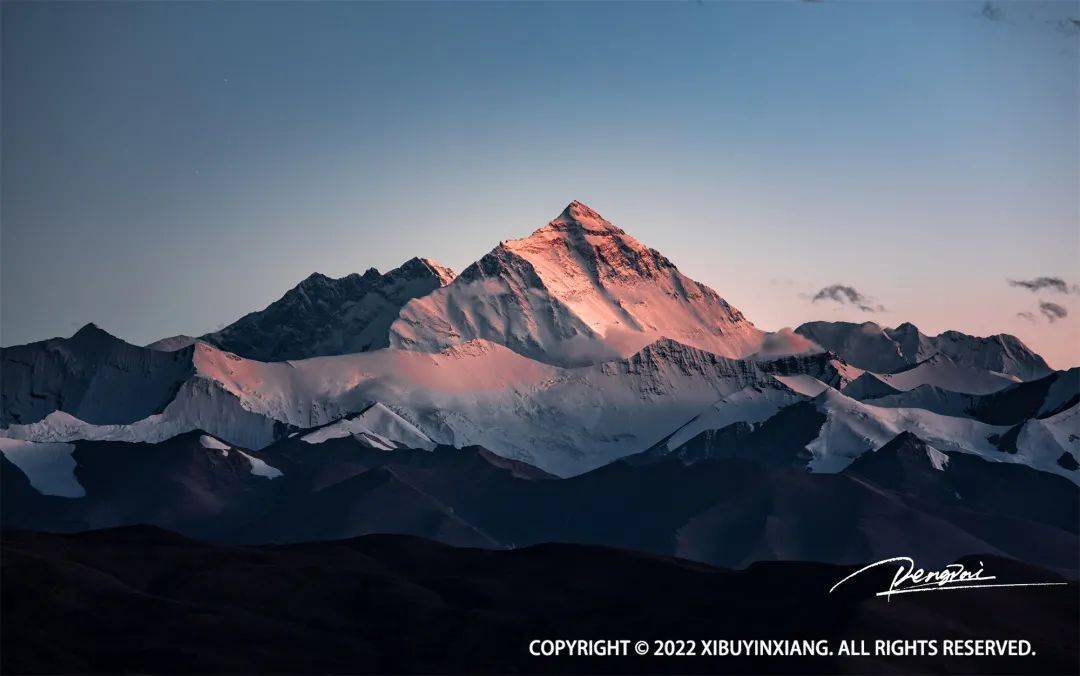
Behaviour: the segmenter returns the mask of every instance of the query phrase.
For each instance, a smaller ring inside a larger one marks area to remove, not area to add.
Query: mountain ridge
[[[80,439],[159,441],[196,427],[243,447],[262,448],[285,434],[331,423],[381,401],[434,443],[484,446],[508,458],[525,461],[559,475],[575,474],[648,447],[696,417],[700,425],[760,420],[797,401],[827,395],[822,405],[832,416],[815,447],[832,472],[901,430],[931,430],[946,447],[993,456],[1005,449],[1010,462],[1022,461],[1076,479],[1064,454],[1080,457],[1074,418],[1076,373],[1032,384],[1012,384],[999,396],[954,395],[958,404],[923,398],[859,402],[836,391],[868,376],[829,352],[759,361],[729,359],[667,339],[656,340],[627,358],[567,370],[532,360],[495,343],[475,339],[435,353],[390,349],[288,362],[261,362],[245,359],[202,342],[171,354],[135,347],[94,328],[85,331],[100,341],[61,339],[19,348],[19,355],[67,353],[73,364],[97,364],[115,351],[138,355],[130,360],[163,360],[164,370],[122,371],[125,378],[138,378],[130,390],[140,395],[129,408],[122,397],[105,397],[113,409],[99,412],[95,422],[80,420],[71,398],[63,405],[29,396],[44,383],[65,381],[69,368],[47,360],[49,367],[19,381],[17,367],[2,371],[5,401],[33,402],[20,418],[0,429],[0,436],[29,442],[64,443]],[[936,368],[951,368],[943,360],[900,374],[933,382]],[[398,441],[377,430],[389,447]],[[1034,415],[1047,419],[1022,424]],[[137,408],[155,400],[160,406]]]
[[[918,364],[940,353],[958,364],[1018,377],[1022,380],[1031,380],[1043,377],[1053,372],[1042,357],[1035,353],[1016,337],[1009,334],[998,334],[987,337],[972,336],[953,330],[946,330],[936,336],[924,335],[913,323],[906,322],[893,329],[883,327],[873,321],[864,323],[815,321],[800,325],[795,332],[834,352],[856,366],[879,373],[892,373]]]
[[[336,279],[315,272],[269,306],[197,341],[181,335],[139,349],[89,324],[73,336],[0,350],[0,436],[20,441],[61,444],[83,439],[157,442],[196,427],[243,447],[262,448],[290,433],[338,424],[318,434],[359,434],[388,450],[405,445],[479,445],[561,476],[580,473],[651,446],[739,422],[756,425],[789,406],[815,398],[827,419],[811,448],[815,468],[834,472],[902,430],[916,431],[947,448],[1018,461],[1072,478],[1069,457],[1080,456],[1080,431],[1075,430],[1076,374],[1021,381],[1048,368],[1043,360],[1010,335],[985,339],[949,331],[930,338],[908,322],[892,330],[873,323],[806,323],[795,331],[761,332],[711,289],[684,276],[668,258],[638,241],[577,200],[544,226],[519,239],[505,240],[458,276],[428,259],[413,258],[385,275],[374,269]],[[375,403],[387,407],[373,427],[357,416]],[[244,356],[267,353],[267,361]]]
[[[413,298],[424,295],[453,279],[454,272],[429,259],[415,257],[383,275],[374,267],[362,274],[354,273],[335,279],[317,272],[310,275],[263,310],[250,313],[223,329],[203,335],[200,339],[230,352],[262,361],[279,361],[367,351],[388,346],[387,331],[401,307]]]

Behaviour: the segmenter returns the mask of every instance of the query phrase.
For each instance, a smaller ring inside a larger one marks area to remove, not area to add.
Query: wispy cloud
[[[1004,10],[998,5],[988,0],[988,1],[984,3],[981,13],[983,17],[991,21],[1000,21],[1004,20],[1005,16]]]
[[[834,284],[821,289],[811,298],[812,302],[831,301],[841,304],[854,306],[863,311],[872,313],[885,311],[884,306],[875,303],[873,299],[860,292],[852,286],[841,284]]]
[[[1051,323],[1068,316],[1068,312],[1066,308],[1056,303],[1045,301],[1039,303],[1039,310],[1047,319]]]
[[[1080,286],[1076,285],[1069,285],[1063,278],[1044,276],[1028,280],[1015,280],[1011,279],[1007,280],[1009,285],[1026,289],[1033,292],[1037,292],[1045,290],[1066,294],[1073,293],[1080,293]]]
[[[1016,312],[1016,316],[1021,318],[1031,323],[1036,323],[1037,320],[1035,315],[1033,313],[1025,311],[1020,312]]]
[[[1074,36],[1080,33],[1080,19],[1069,17],[1058,20],[1049,22],[1053,25],[1056,26],[1059,31],[1066,35]]]
[[[1011,2],[1007,13],[1004,3],[987,0],[982,6],[978,16],[987,21],[1017,27],[1037,27],[1048,26],[1060,34],[1069,37],[1074,37],[1080,33],[1080,19],[1072,11],[1075,7],[1075,3],[1026,3],[1025,11],[1013,11],[1021,5]]]

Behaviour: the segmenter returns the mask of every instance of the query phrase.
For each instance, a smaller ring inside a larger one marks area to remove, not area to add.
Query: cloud
[[[984,3],[981,13],[983,17],[991,21],[1003,21],[1005,17],[1004,11],[996,4],[988,0],[988,1]]]
[[[1063,294],[1076,293],[1080,293],[1080,286],[1074,285],[1070,286],[1067,282],[1058,277],[1047,277],[1043,276],[1028,280],[1015,280],[1011,279],[1007,280],[1010,286],[1019,287],[1034,292],[1048,290]]]
[[[1033,313],[1024,311],[1022,312],[1017,312],[1016,316],[1021,318],[1031,323],[1036,323],[1036,317]]]
[[[811,298],[812,302],[828,300],[843,304],[850,304],[865,312],[882,312],[886,309],[881,304],[875,304],[872,298],[866,296],[853,287],[841,284],[834,284],[821,289]]]
[[[1055,21],[1050,21],[1059,31],[1066,35],[1073,36],[1080,33],[1080,19],[1069,17]]]
[[[753,355],[754,359],[763,360],[803,354],[817,353],[824,352],[822,348],[808,338],[796,333],[789,327],[785,327],[774,333],[767,333],[764,337],[758,352]]]
[[[1025,3],[1024,11],[1015,11],[1021,3],[1009,3],[1009,8],[1006,12],[1005,4],[991,0],[986,0],[976,16],[985,21],[1020,28],[1050,29],[1063,36],[1074,37],[1080,34],[1080,19],[1072,13],[1076,5],[1072,3],[1059,2],[1055,3]]]
[[[1052,323],[1068,316],[1068,312],[1066,308],[1056,303],[1045,301],[1039,303],[1039,311]]]

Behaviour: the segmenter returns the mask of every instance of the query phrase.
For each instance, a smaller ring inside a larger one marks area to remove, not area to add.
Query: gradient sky
[[[70,333],[89,320],[134,343],[212,330],[268,303],[315,270],[337,277],[373,266],[385,271],[418,254],[461,269],[504,239],[524,236],[554,217],[571,199],[580,199],[717,291],[762,328],[777,329],[817,318],[916,324],[929,334],[952,328],[975,334],[1015,333],[1059,368],[1080,363],[1080,295],[1028,292],[1005,281],[1049,275],[1080,284],[1080,135],[1077,3],[815,3],[513,4],[3,3],[0,339],[5,346]],[[808,297],[833,282],[852,285],[887,309],[877,314]],[[1040,299],[1062,305],[1071,315],[1050,324],[1037,310]]]

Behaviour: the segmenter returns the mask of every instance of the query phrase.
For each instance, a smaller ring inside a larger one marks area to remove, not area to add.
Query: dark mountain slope
[[[742,566],[761,558],[849,563],[891,556],[900,550],[935,566],[972,552],[997,553],[1066,572],[1080,569],[1078,488],[1064,477],[961,454],[931,453],[905,435],[841,474],[812,474],[794,467],[801,447],[790,432],[801,424],[820,424],[812,409],[792,407],[781,417],[733,439],[711,438],[698,455],[653,458],[642,465],[619,461],[580,476],[559,480],[496,457],[479,448],[378,451],[350,437],[312,445],[290,438],[258,454],[236,448],[206,448],[198,434],[184,435],[163,444],[77,443],[75,476],[86,491],[85,498],[59,499],[36,519],[42,496],[25,490],[5,502],[4,523],[39,529],[153,523],[217,541],[256,543],[335,538],[383,532],[398,532],[476,546],[509,547],[555,541],[610,545],[662,554],[675,554],[719,565]],[[283,476],[256,475],[252,458],[260,458]],[[20,472],[11,465],[4,474]]]
[[[345,354],[382,348],[388,345],[389,328],[403,306],[411,299],[423,296],[451,281],[454,275],[450,270],[426,259],[415,258],[384,274],[373,268],[361,275],[355,273],[335,280],[316,272],[263,310],[248,314],[221,330],[205,335],[202,339],[220,348],[248,358],[264,361],[285,361],[327,355]]]
[[[115,424],[130,423],[162,411],[174,397],[181,386],[194,372],[191,347],[173,352],[163,352],[126,343],[89,323],[69,338],[58,338],[0,349],[0,425],[34,423],[56,410],[64,411],[86,422],[97,424]]]
[[[905,432],[875,452],[857,458],[843,473],[867,480],[882,488],[932,504],[959,505],[991,514],[1029,519],[1076,533],[1080,528],[1080,491],[1067,480],[1047,481],[1047,474],[1019,464],[988,462],[976,456],[962,453],[938,453],[913,434]],[[936,453],[942,464],[940,469],[934,467],[932,458]]]
[[[872,595],[886,586],[893,570],[872,572],[828,595],[827,590],[854,569],[817,564],[769,563],[734,572],[676,559],[581,545],[543,545],[512,551],[457,549],[406,536],[373,536],[345,541],[251,548],[211,546],[152,528],[136,527],[63,536],[7,531],[2,539],[2,597],[0,669],[7,673],[63,672],[232,673],[1069,673],[1076,667],[1079,631],[1077,586],[914,594],[887,601]],[[839,640],[1015,638],[1033,642],[1035,656],[1003,658],[889,657],[735,658],[685,657],[626,657],[533,658],[527,649],[534,638],[585,638],[659,639],[827,639],[835,650]],[[1003,580],[1056,581],[1052,572],[982,555],[977,560]]]
[[[1074,405],[1080,397],[1080,368],[1075,367],[1066,371],[1059,371],[1037,380],[1018,384],[994,393],[977,397],[968,412],[974,418],[995,425],[1014,425],[1034,417],[1042,418],[1051,416]]]
[[[4,528],[36,529],[49,531],[64,532],[86,530],[92,527],[80,517],[78,505],[70,498],[47,495],[43,495],[33,488],[26,475],[0,453],[0,517]]]
[[[756,425],[738,422],[717,430],[705,430],[673,450],[669,450],[662,444],[624,459],[631,464],[640,465],[650,464],[668,458],[677,458],[685,464],[711,459],[738,458],[750,459],[770,466],[794,468],[805,467],[810,455],[805,447],[817,437],[826,418],[812,401],[804,401],[785,407],[773,416]]]

